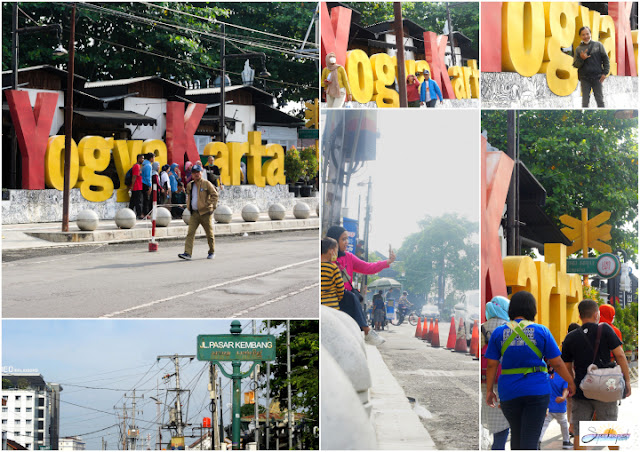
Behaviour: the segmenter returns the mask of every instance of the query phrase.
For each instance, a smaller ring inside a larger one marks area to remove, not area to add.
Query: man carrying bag
[[[631,393],[628,364],[622,348],[622,343],[610,326],[606,324],[598,325],[600,313],[597,303],[593,300],[585,299],[578,304],[578,308],[582,326],[569,333],[565,338],[562,348],[562,357],[570,373],[574,374],[574,381],[577,387],[572,403],[572,413],[571,417],[576,438],[580,438],[579,421],[592,421],[594,412],[598,421],[616,421],[618,416],[618,399],[622,397],[628,397]],[[593,378],[596,373],[587,370],[594,364],[598,367],[597,372],[602,371],[610,373],[610,378],[602,379],[602,387],[597,387],[597,378]],[[616,376],[616,367],[612,366],[611,352],[622,373],[625,387],[623,392],[621,387],[622,383]],[[601,397],[602,393],[607,391],[607,385],[609,392],[619,394],[613,401],[604,402],[591,397],[596,397],[606,401],[607,397]],[[576,449],[580,441],[575,441]],[[585,389],[589,397],[585,395]]]

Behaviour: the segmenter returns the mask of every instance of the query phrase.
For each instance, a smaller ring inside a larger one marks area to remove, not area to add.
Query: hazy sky
[[[370,249],[387,254],[389,243],[397,250],[408,235],[419,230],[417,223],[427,215],[439,216],[447,212],[455,212],[472,221],[479,221],[480,200],[479,195],[479,113],[473,110],[415,109],[380,109],[378,113],[378,127],[379,135],[376,160],[369,163],[352,177],[348,195],[349,215],[356,220],[358,216],[358,199],[361,194],[361,238],[363,234],[367,191],[366,186],[360,187],[356,184],[372,179],[372,224],[370,232]]]
[[[15,369],[37,369],[46,381],[62,384],[60,436],[82,435],[87,444],[87,449],[100,449],[102,436],[107,441],[108,449],[117,449],[119,435],[118,420],[114,406],[118,406],[121,415],[124,394],[133,395],[131,390],[136,387],[136,397],[145,396],[137,402],[137,417],[142,439],[149,434],[154,449],[157,429],[156,403],[148,397],[157,397],[156,384],[160,390],[160,401],[165,402],[165,387],[174,388],[175,377],[163,382],[162,375],[175,373],[174,361],[166,359],[156,360],[157,355],[197,355],[196,342],[198,334],[229,334],[230,320],[102,320],[2,320],[2,360],[3,372],[9,371],[9,365]],[[185,359],[181,361],[181,387],[189,387],[193,390],[188,409],[188,422],[199,425],[204,417],[210,417],[207,387],[208,379],[208,363]],[[223,407],[226,412],[230,394],[229,380],[220,373],[225,398]],[[242,320],[243,333],[252,333],[251,321]],[[168,430],[163,430],[163,442],[169,438]],[[243,379],[243,392],[251,381]],[[125,399],[131,416],[131,399]],[[193,443],[197,438],[186,438],[187,445]],[[230,415],[227,411],[224,418],[228,424]]]

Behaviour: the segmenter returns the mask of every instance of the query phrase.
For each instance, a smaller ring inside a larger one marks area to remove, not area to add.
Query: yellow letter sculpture
[[[61,191],[64,189],[64,161],[65,135],[57,135],[49,138],[45,158],[45,178],[46,186],[50,188],[54,188]],[[78,180],[79,168],[79,163],[78,150],[75,142],[72,139],[71,144],[70,181],[70,187],[73,188],[76,184]]]
[[[544,8],[542,2],[503,2],[502,31],[502,64],[503,70],[517,72],[526,77],[530,77],[537,73],[543,61],[545,45],[545,21]]]
[[[79,176],[81,193],[84,198],[93,202],[100,202],[108,200],[112,196],[114,188],[113,181],[107,176],[95,174],[104,170],[108,167],[111,156],[111,147],[103,137],[95,136],[87,136],[82,138],[78,145],[78,151],[81,168]],[[93,191],[91,187],[95,188]]]
[[[352,93],[353,100],[360,103],[368,103],[372,99],[374,92],[374,80],[373,71],[368,56],[364,51],[358,49],[347,52],[347,58],[345,68]]]

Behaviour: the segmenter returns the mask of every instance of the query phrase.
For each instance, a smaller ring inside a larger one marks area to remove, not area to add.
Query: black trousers
[[[142,189],[143,197],[143,215],[145,215],[149,214],[152,208],[152,194],[151,187],[148,185],[143,184],[143,191]]]
[[[581,85],[582,97],[582,108],[589,108],[590,94],[593,89],[593,91],[595,100],[598,108],[605,108],[602,88],[602,84],[598,78],[581,78],[580,81]]]
[[[129,206],[130,210],[131,208],[135,213],[137,218],[142,217],[143,213],[143,190],[132,191]]]

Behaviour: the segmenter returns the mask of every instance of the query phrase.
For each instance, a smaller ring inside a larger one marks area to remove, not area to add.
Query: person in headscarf
[[[611,305],[607,304],[599,305],[600,319],[600,323],[605,323],[611,326],[614,331],[620,340],[622,341],[622,335],[620,330],[615,326],[613,324],[615,316],[615,308]]]
[[[157,203],[161,205],[163,197],[163,192],[160,180],[159,172],[160,168],[159,162],[155,161],[152,164],[152,171],[151,175],[152,179],[152,188],[155,183],[157,191]]]
[[[177,167],[178,169],[178,165],[177,163],[173,163],[170,167],[169,174],[169,178],[171,190],[172,193],[176,193],[177,191],[179,179],[180,179],[177,173],[176,172]]]
[[[326,66],[322,72],[322,79],[321,86],[325,88],[327,104],[327,108],[342,108],[346,95],[348,102],[352,99],[350,87],[346,72],[343,66],[338,65],[335,53],[331,52],[326,55]]]
[[[193,164],[189,161],[187,161],[184,166],[185,173],[183,183],[186,187],[191,180],[192,180],[192,176],[191,171]]]
[[[486,399],[486,373],[487,361],[484,355],[489,339],[494,329],[499,326],[507,323],[509,319],[508,313],[509,301],[506,297],[500,296],[496,296],[485,305],[485,313],[487,320],[481,326],[481,346],[482,354],[481,365],[482,389],[482,400]],[[492,450],[504,450],[509,432],[509,424],[499,407],[491,407],[483,403],[481,407],[481,418],[482,426],[490,432],[493,436]],[[499,368],[496,377],[500,375],[500,370]]]
[[[162,170],[160,174],[160,183],[162,195],[162,200],[158,203],[163,204],[170,203],[172,190],[171,189],[171,184],[170,180],[169,171],[170,165],[163,165]]]

